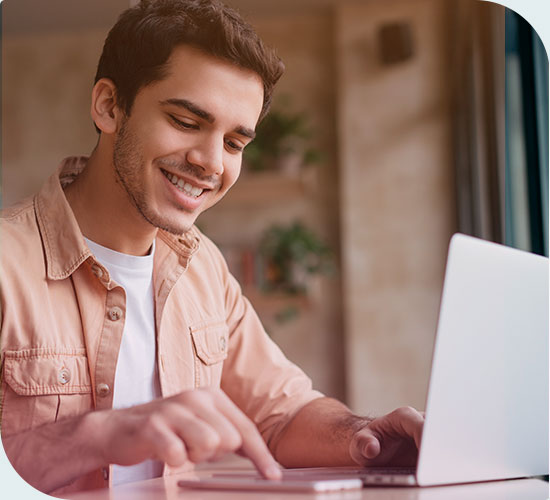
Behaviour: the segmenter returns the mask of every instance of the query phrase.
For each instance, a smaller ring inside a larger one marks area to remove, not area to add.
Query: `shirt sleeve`
[[[221,386],[224,391],[256,424],[268,446],[277,436],[298,411],[312,400],[323,397],[322,393],[312,389],[311,379],[298,367],[285,357],[277,345],[269,338],[258,316],[247,298],[243,296],[239,284],[227,270],[225,287],[226,293],[225,301],[229,334],[229,345],[228,356],[224,363]]]

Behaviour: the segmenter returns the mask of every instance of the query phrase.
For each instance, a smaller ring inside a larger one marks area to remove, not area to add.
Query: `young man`
[[[89,158],[68,158],[34,198],[24,201],[3,213],[1,268],[2,439],[8,457],[22,477],[42,491],[62,493],[168,474],[234,451],[248,456],[266,477],[280,477],[279,465],[414,464],[424,418],[408,407],[373,420],[353,415],[344,405],[313,390],[309,379],[270,341],[215,246],[193,226],[199,214],[219,201],[238,178],[243,150],[254,137],[254,128],[269,108],[273,87],[282,73],[282,64],[235,12],[212,0],[145,0],[122,15],[105,42],[92,94],[91,114],[100,136]]]

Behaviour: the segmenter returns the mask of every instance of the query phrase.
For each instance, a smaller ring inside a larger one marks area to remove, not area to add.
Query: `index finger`
[[[242,451],[246,457],[251,460],[262,475],[268,479],[279,479],[283,476],[280,467],[274,459],[255,425],[229,398],[223,391],[220,391],[221,397],[215,399],[215,405],[222,414],[231,421],[241,435],[242,441]]]

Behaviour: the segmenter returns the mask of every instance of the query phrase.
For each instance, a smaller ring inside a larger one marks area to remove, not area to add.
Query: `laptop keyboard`
[[[310,477],[316,474],[323,476],[334,475],[343,476],[354,475],[352,476],[365,475],[414,475],[416,472],[416,468],[404,467],[371,467],[367,468],[353,467],[336,467],[332,468],[311,468],[289,469],[283,469],[283,477],[307,476]]]

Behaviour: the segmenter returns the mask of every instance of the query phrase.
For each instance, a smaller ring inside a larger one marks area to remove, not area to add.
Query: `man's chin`
[[[186,224],[177,224],[177,225],[168,223],[164,223],[154,224],[157,228],[177,236],[181,235],[187,232],[193,227],[194,221]]]
[[[159,216],[158,214],[147,214],[146,211],[140,211],[147,222],[156,228],[177,236],[181,235],[189,231],[195,223],[196,217],[187,217],[186,220],[168,220]]]

